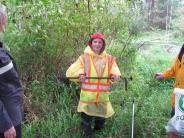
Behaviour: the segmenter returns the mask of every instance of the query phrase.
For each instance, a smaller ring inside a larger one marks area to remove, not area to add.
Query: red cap
[[[88,40],[88,45],[91,46],[93,38],[94,39],[102,39],[104,43],[104,47],[105,45],[105,39],[104,41],[105,38],[103,34],[98,32],[95,32],[97,33],[92,34],[89,41]]]
[[[96,34],[95,32],[92,36],[91,34],[91,39],[103,39],[104,41],[104,35],[98,32]]]

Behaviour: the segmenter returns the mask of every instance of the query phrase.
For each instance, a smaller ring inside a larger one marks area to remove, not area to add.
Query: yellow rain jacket
[[[114,111],[107,95],[108,93],[104,92],[106,91],[106,82],[103,80],[101,80],[102,88],[100,89],[99,87],[101,86],[98,86],[98,90],[100,91],[104,91],[97,94],[95,95],[97,96],[93,96],[94,92],[86,92],[89,90],[84,88],[89,84],[86,82],[82,83],[82,87],[80,96],[80,100],[78,106],[78,112],[83,112],[91,116],[95,116],[107,118],[112,116],[114,113]],[[97,72],[97,76],[99,77],[108,77],[107,74],[107,73],[113,75],[121,76],[121,74],[115,60],[112,63],[111,67],[109,71],[107,71],[107,59],[108,55],[105,50],[103,53],[99,55],[94,53],[88,45],[84,51],[84,55],[81,55],[76,62],[71,65],[67,71],[66,74],[67,77],[77,77],[81,74],[85,74],[85,65],[84,56],[88,55],[88,57],[92,60],[90,60],[93,66],[94,66],[94,70],[92,66],[91,69],[91,76],[96,77],[94,72]],[[93,81],[89,83],[94,84],[94,86],[90,85],[91,90],[92,88],[96,89],[95,86],[95,84],[99,83],[97,78],[97,80],[90,80]],[[95,90],[94,90],[95,92],[97,91]],[[89,93],[90,95],[87,94]]]
[[[176,80],[174,86],[175,88],[179,88],[184,89],[184,55],[181,60],[181,63],[180,61],[177,56],[177,58],[176,58],[174,62],[171,66],[171,67],[167,69],[164,73],[164,78],[171,78],[175,77]],[[173,108],[175,104],[175,94],[173,93],[171,97],[171,104]]]

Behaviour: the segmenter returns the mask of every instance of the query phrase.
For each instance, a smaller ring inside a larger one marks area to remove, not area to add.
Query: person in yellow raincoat
[[[90,137],[92,134],[92,120],[94,119],[95,124],[94,126],[94,130],[99,130],[103,128],[105,123],[105,118],[107,118],[111,117],[114,113],[111,103],[109,100],[108,92],[110,80],[108,79],[99,79],[103,77],[103,78],[107,77],[111,78],[111,81],[115,81],[120,79],[121,74],[117,65],[114,57],[106,53],[105,48],[106,44],[105,42],[104,35],[100,33],[97,32],[92,35],[88,43],[88,45],[84,51],[84,54],[79,57],[76,62],[71,65],[67,71],[66,74],[67,77],[79,77],[79,79],[82,83],[80,95],[80,100],[78,106],[78,112],[81,112],[81,118],[82,122],[81,123],[84,130],[85,135]],[[91,79],[92,77],[96,77],[98,79]]]
[[[184,51],[184,43],[178,55],[174,61],[174,62],[171,66],[171,67],[167,69],[164,73],[157,73],[156,72],[155,77],[157,80],[170,78],[175,78],[176,80],[174,86],[176,88],[184,89],[184,55],[183,57]],[[176,94],[172,93],[171,98],[171,106],[172,108],[171,113],[171,117],[173,117],[175,113],[175,95]],[[169,134],[169,137],[172,138],[176,138],[178,137],[177,134],[173,133]]]

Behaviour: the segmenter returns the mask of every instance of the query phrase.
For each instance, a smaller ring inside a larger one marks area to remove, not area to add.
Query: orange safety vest
[[[80,101],[83,102],[88,103],[101,102],[105,102],[109,101],[108,90],[109,92],[109,79],[86,79],[82,84],[80,96]],[[115,60],[115,58],[110,55],[106,55],[105,66],[103,71],[103,75],[101,76],[99,76],[94,64],[91,58],[88,54],[85,54],[83,57],[84,69],[86,77],[110,77],[110,71],[112,67],[113,63]]]

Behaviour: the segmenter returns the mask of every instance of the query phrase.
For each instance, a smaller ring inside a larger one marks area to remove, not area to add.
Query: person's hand
[[[57,78],[64,83],[67,87],[70,87],[70,83],[71,83],[69,78],[65,76],[62,76]]]
[[[110,79],[111,77],[111,81],[119,81],[120,80],[120,76],[116,75],[111,75]]]
[[[15,138],[16,136],[16,131],[14,127],[12,125],[12,127],[4,132],[4,137],[7,138]]]
[[[79,76],[79,80],[82,82],[84,82],[86,78],[84,74],[80,74]]]
[[[156,73],[155,75],[155,79],[160,80],[164,78],[164,77],[163,73]]]

